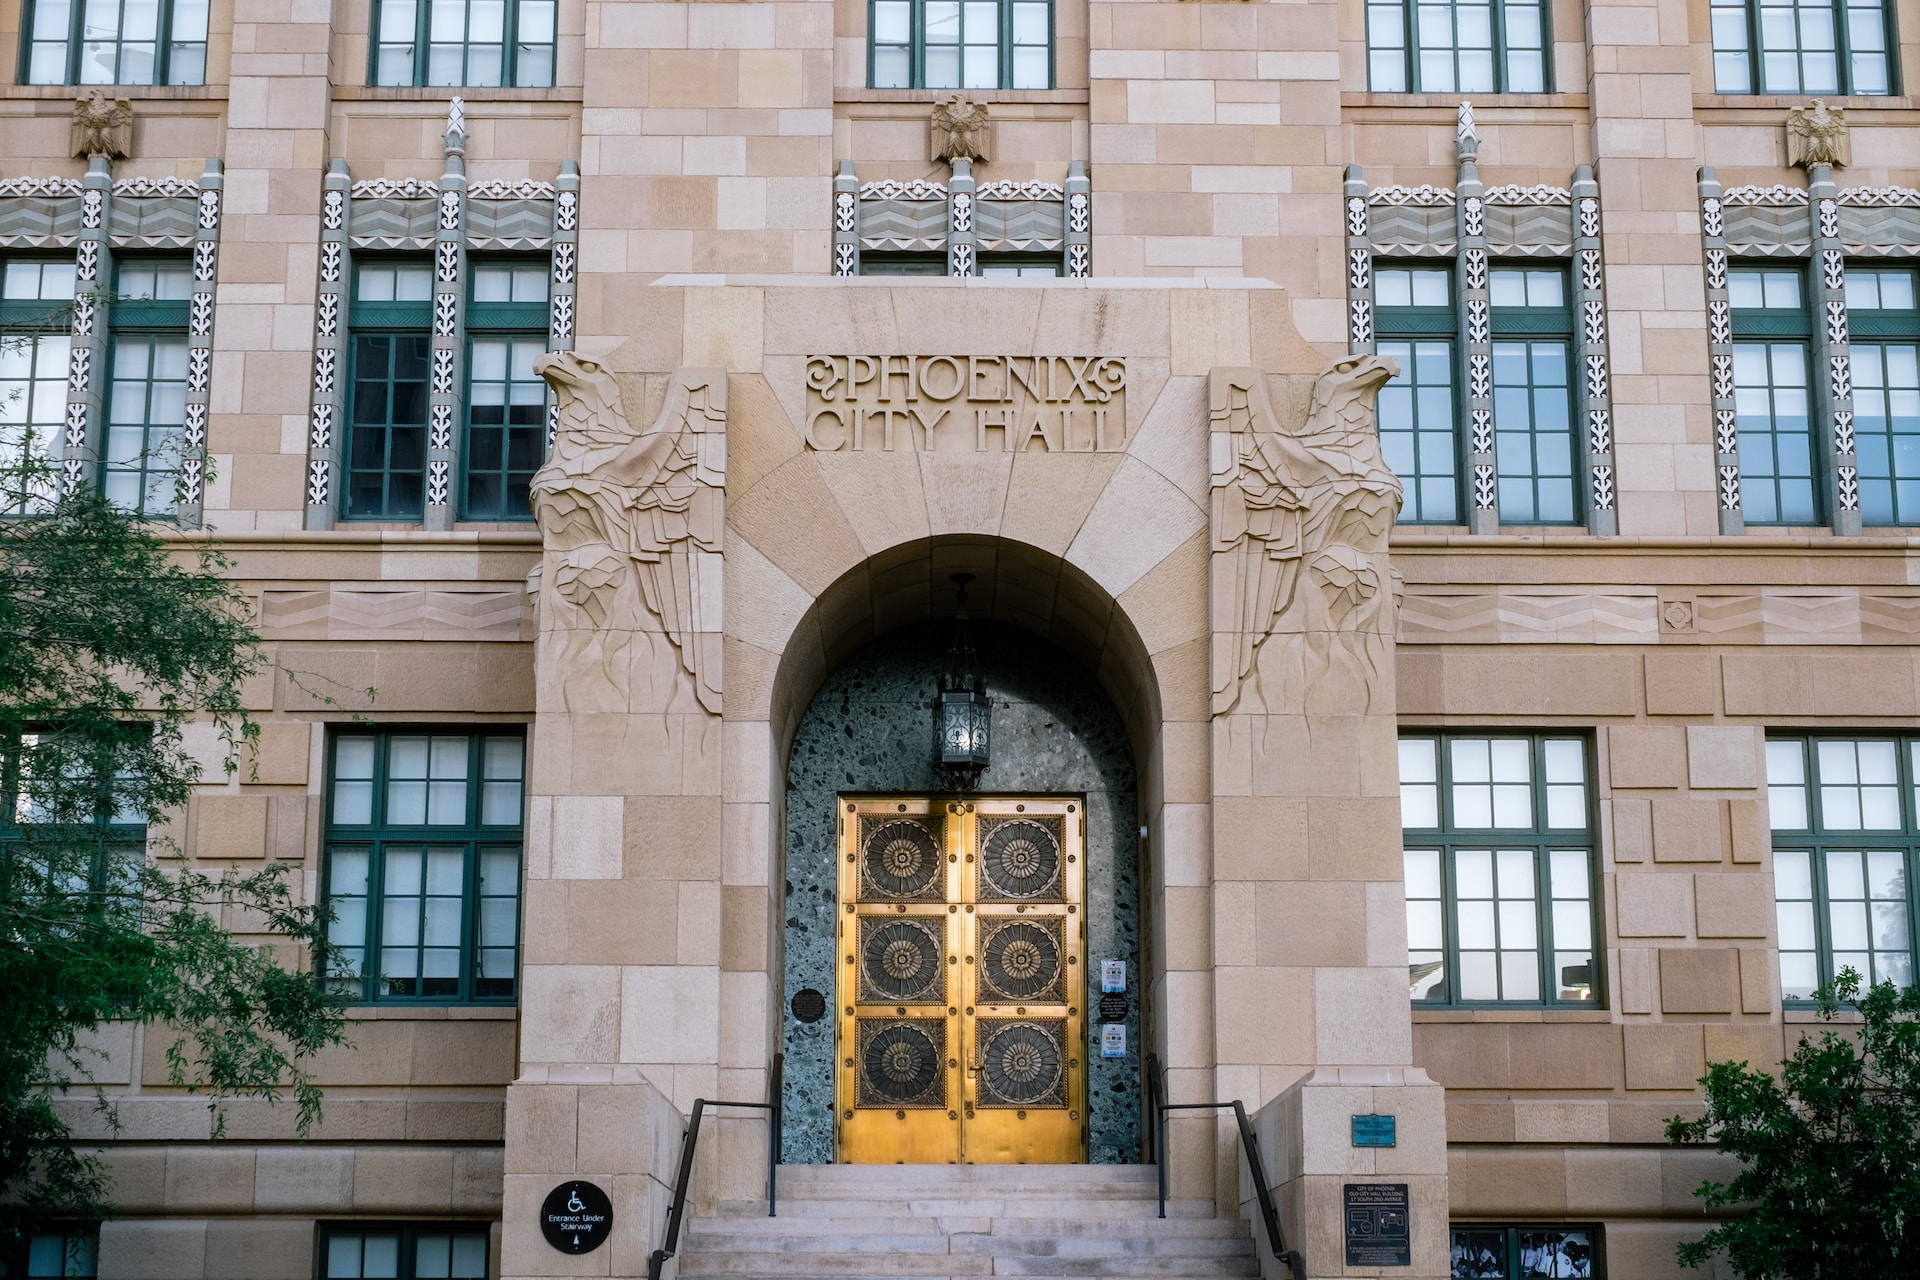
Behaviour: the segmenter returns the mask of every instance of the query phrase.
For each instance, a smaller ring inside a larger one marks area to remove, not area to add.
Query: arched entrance
[[[1062,866],[1061,907],[981,904],[980,938],[996,927],[1071,929],[1079,933],[1059,955],[1064,975],[1054,1002],[1036,1000],[1033,1013],[1062,1034],[1062,1112],[1072,1108],[1073,1141],[1042,1158],[1128,1164],[1139,1160],[1141,1019],[1139,801],[1132,745],[1114,704],[1093,674],[1059,646],[1029,630],[1003,623],[975,622],[974,645],[993,714],[993,756],[975,797],[954,797],[935,766],[932,709],[952,627],[945,619],[902,626],[852,654],[827,677],[801,717],[788,753],[785,779],[783,1037],[786,1059],[786,1160],[822,1164],[836,1159],[935,1159],[940,1136],[892,1142],[869,1125],[860,1143],[835,1149],[836,1083],[844,1094],[838,1120],[851,1128],[847,1074],[861,1071],[855,1033],[835,992],[849,930],[837,928],[849,908],[841,868],[849,809],[912,810],[913,834],[934,844],[951,836],[957,851],[978,824],[1031,821],[1075,825],[1063,849],[1084,849],[1084,866]],[[949,1035],[955,1072],[974,1068],[981,1032],[968,1002],[956,999],[950,1021],[940,1008],[917,1008],[892,1033],[915,1046]],[[990,1089],[974,1132],[996,1131],[993,1141],[962,1142],[958,1158],[970,1162],[1011,1157],[1005,1138],[1043,1115],[1006,1105],[991,1110]],[[896,933],[941,938],[941,906],[902,902]],[[1126,975],[1124,1000],[1099,1013],[1104,962],[1116,962]],[[955,852],[949,896],[974,896],[970,853]],[[939,1129],[941,1116],[902,1107],[899,1132]],[[975,907],[970,900],[950,925],[956,958]],[[955,1090],[951,1115],[963,1131],[974,1118]],[[853,927],[881,927],[863,915]],[[1020,797],[1034,798],[1027,816]]]

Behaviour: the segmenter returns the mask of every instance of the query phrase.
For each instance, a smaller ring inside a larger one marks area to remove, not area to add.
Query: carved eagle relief
[[[675,647],[703,708],[717,715],[720,711],[721,559],[724,519],[726,376],[722,370],[675,370],[660,414],[644,432],[632,430],[617,380],[596,361],[568,352],[539,356],[534,367],[555,391],[560,419],[548,462],[535,475],[531,484],[533,506],[549,549],[560,554],[554,584],[560,596],[582,610],[597,627],[606,626],[614,597],[629,578],[637,585],[640,599]]]
[[[1216,653],[1214,712],[1222,714],[1235,706],[1261,646],[1281,621],[1310,636],[1309,652],[1321,653],[1333,632],[1390,634],[1395,590],[1387,555],[1389,534],[1400,509],[1403,489],[1381,455],[1374,419],[1378,388],[1399,372],[1394,360],[1375,356],[1351,356],[1332,362],[1317,378],[1305,422],[1293,431],[1280,425],[1263,370],[1215,369],[1211,394],[1216,631],[1232,651]]]

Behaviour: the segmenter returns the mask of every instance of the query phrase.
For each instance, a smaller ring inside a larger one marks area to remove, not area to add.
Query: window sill
[[[968,100],[986,104],[1085,104],[1089,102],[1089,90],[1080,89],[1021,90],[965,90]],[[959,90],[943,89],[876,89],[852,87],[835,87],[836,103],[895,103],[933,105],[950,97]]]
[[[356,1004],[346,1007],[346,1017],[353,1021],[418,1020],[441,1021],[445,1020],[514,1021],[520,1016],[517,1005]]]
[[[226,101],[229,87],[225,84],[187,86],[125,85],[7,85],[6,97],[11,100],[54,100],[70,105],[77,97],[98,88],[115,98],[124,98],[133,102],[199,100]]]
[[[1695,109],[1765,113],[1770,123],[1779,124],[1774,116],[1785,109],[1806,107],[1813,95],[1695,93],[1692,98]],[[1881,110],[1902,111],[1920,107],[1920,96],[1856,95],[1819,95],[1831,108],[1863,113]]]
[[[1515,1006],[1510,1008],[1413,1008],[1413,1022],[1421,1023],[1610,1023],[1614,1012],[1606,1008],[1580,1009]]]
[[[422,87],[410,86],[336,86],[331,90],[334,101],[399,101],[445,103],[458,96],[467,104],[494,102],[558,102],[578,104],[584,99],[581,86],[563,86],[547,88],[480,88],[445,86]]]
[[[1432,123],[1456,124],[1462,94],[1355,92],[1341,93],[1341,107],[1346,108],[1387,108],[1397,113],[1425,109],[1433,113]],[[1482,125],[1503,123],[1503,112],[1510,108],[1529,113],[1542,109],[1586,110],[1589,99],[1585,92],[1573,93],[1543,93],[1471,95],[1477,124]]]

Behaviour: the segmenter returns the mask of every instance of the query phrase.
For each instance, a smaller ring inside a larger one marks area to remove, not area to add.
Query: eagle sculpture
[[[984,163],[988,158],[990,122],[988,109],[985,105],[968,100],[964,94],[957,93],[934,106],[931,118],[933,160],[952,161],[962,159]]]
[[[87,158],[100,154],[110,159],[126,157],[130,154],[134,116],[130,101],[126,99],[109,99],[101,89],[97,88],[75,103],[70,131],[70,148],[73,156]]]
[[[558,553],[554,584],[561,597],[580,608],[597,628],[605,626],[620,592],[630,583],[673,645],[703,707],[719,713],[720,556],[724,522],[725,374],[716,370],[676,370],[660,414],[644,432],[632,430],[617,379],[597,362],[569,351],[537,357],[534,367],[555,391],[560,417],[549,460],[531,480],[532,500],[548,549]]]
[[[1401,504],[1402,488],[1381,454],[1374,420],[1378,388],[1399,372],[1396,361],[1363,354],[1335,360],[1317,377],[1305,423],[1291,431],[1279,423],[1261,370],[1230,371],[1241,377],[1220,381],[1229,371],[1216,371],[1214,419],[1233,424],[1224,469],[1215,475],[1214,552],[1228,554],[1229,581],[1216,587],[1235,650],[1216,674],[1215,713],[1231,709],[1264,641],[1281,623],[1308,636],[1310,651],[1319,651],[1335,633],[1389,634],[1396,591],[1387,554],[1388,538]]]
[[[1850,144],[1844,108],[1828,108],[1822,99],[1813,99],[1808,107],[1789,109],[1787,124],[1788,165],[1807,167],[1824,164],[1834,167],[1844,167],[1850,164]]]

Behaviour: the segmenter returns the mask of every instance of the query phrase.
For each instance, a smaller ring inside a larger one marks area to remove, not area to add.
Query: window
[[[92,1228],[76,1228],[36,1231],[8,1249],[0,1246],[0,1277],[21,1280],[89,1280],[97,1275],[97,1232]]]
[[[875,88],[972,88],[1053,88],[1053,13],[1051,0],[869,0],[869,84]]]
[[[874,276],[946,276],[948,268],[946,254],[905,253],[901,252],[868,252],[860,255],[860,274]]]
[[[1724,93],[1887,95],[1893,92],[1889,12],[1882,0],[1712,0],[1711,13],[1716,92]]]
[[[191,291],[191,269],[186,261],[132,259],[118,266],[116,297],[109,313],[111,324],[105,441],[99,477],[103,493],[120,507],[149,516],[171,515],[175,512],[185,415],[188,350],[186,303]]]
[[[208,0],[27,0],[25,84],[132,85],[199,85],[205,82],[208,21]]]
[[[1587,745],[1583,738],[1423,734],[1404,736],[1399,743],[1409,941],[1409,984],[1414,1002],[1429,1005],[1509,1004],[1594,1006],[1601,996],[1595,937],[1592,827]]]
[[[419,520],[424,513],[427,429],[429,410],[431,268],[419,262],[374,262],[357,265],[353,300],[344,514],[350,518]]]
[[[1920,310],[1916,310],[1915,273],[1909,269],[1847,268],[1846,293],[1851,341],[1857,460],[1863,523],[1871,525],[1920,524]]]
[[[400,1226],[382,1223],[376,1227],[326,1226],[322,1228],[322,1280],[488,1280],[488,1229],[483,1225],[453,1225]]]
[[[1549,44],[1545,5],[1539,0],[1369,0],[1366,11],[1370,89],[1376,92],[1473,93],[1539,93],[1548,91],[1547,51]]]
[[[1451,1280],[1528,1280],[1565,1277],[1591,1278],[1604,1276],[1596,1245],[1598,1232],[1590,1227],[1453,1224],[1450,1239]]]
[[[469,734],[435,732],[345,733],[330,741],[326,896],[336,915],[330,934],[340,953],[334,988],[362,1001],[410,1000],[437,1003],[509,1003],[516,995],[524,740],[520,733],[488,732]]]
[[[549,267],[545,260],[475,264],[466,322],[469,334],[467,433],[463,456],[466,478],[463,517],[478,520],[531,520],[530,479],[544,459],[546,436],[546,385],[533,368],[535,358],[547,350]]]
[[[982,259],[978,273],[983,277],[1023,278],[1056,278],[1063,275],[1061,259],[1048,256],[1007,255]]]
[[[1375,271],[1377,353],[1398,360],[1400,373],[1379,392],[1377,419],[1384,459],[1405,485],[1402,523],[1460,523],[1458,406],[1456,390],[1451,272],[1443,268],[1382,267]]]
[[[0,513],[19,514],[51,499],[55,491],[51,473],[43,468],[51,443],[58,440],[64,428],[70,348],[71,309],[76,287],[76,272],[73,260],[13,259],[0,264],[0,470]]]
[[[1727,276],[1734,335],[1733,353],[1737,440],[1742,499],[1747,523],[1809,525],[1820,521],[1815,485],[1808,347],[1810,330],[1799,269],[1746,267],[1731,270]]]
[[[1773,840],[1782,987],[1787,1001],[1804,1001],[1849,965],[1867,980],[1912,985],[1915,942],[1910,901],[1916,833],[1915,785],[1920,773],[1920,737],[1843,738],[1771,738],[1767,744],[1767,784]]]
[[[383,86],[550,87],[554,84],[556,0],[375,0],[371,83]]]
[[[1571,415],[1573,390],[1570,377],[1572,317],[1566,302],[1566,277],[1560,269],[1496,268],[1488,273],[1493,336],[1492,354],[1497,500],[1502,524],[1572,524],[1578,517],[1575,477],[1576,453]]]

